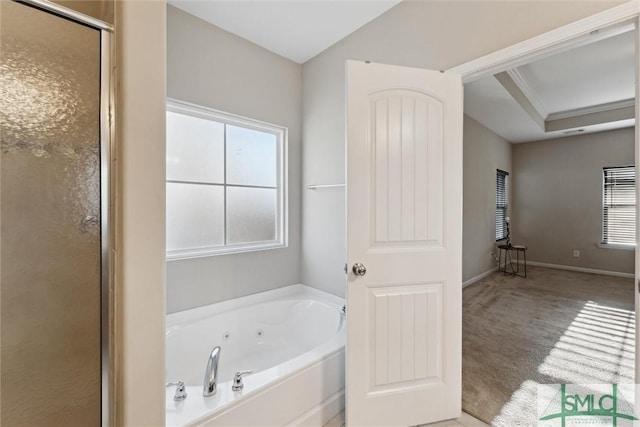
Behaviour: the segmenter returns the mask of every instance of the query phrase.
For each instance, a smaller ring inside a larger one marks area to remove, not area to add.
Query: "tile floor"
[[[464,412],[463,412],[461,417],[451,420],[419,426],[420,427],[489,427],[489,425]],[[345,427],[345,413],[342,411],[326,423],[324,427]]]

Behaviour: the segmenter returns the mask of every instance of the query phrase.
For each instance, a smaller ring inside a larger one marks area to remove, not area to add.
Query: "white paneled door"
[[[349,426],[415,425],[459,417],[461,408],[461,289],[462,225],[462,87],[460,75],[427,70],[353,61],[347,61],[347,255],[348,259],[347,318],[347,422]]]

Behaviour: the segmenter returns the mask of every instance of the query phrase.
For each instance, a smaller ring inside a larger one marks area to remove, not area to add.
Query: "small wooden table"
[[[527,278],[527,272],[526,255],[527,247],[522,245],[502,244],[504,245],[498,245],[499,253],[498,271],[503,272],[506,276],[507,274]],[[520,274],[520,253],[523,253],[523,258],[524,274]],[[514,261],[511,254],[514,250],[516,254],[515,267],[514,265]],[[504,254],[504,266],[503,263],[503,252]]]

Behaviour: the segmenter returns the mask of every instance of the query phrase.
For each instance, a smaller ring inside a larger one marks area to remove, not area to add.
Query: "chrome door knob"
[[[367,270],[365,266],[361,263],[360,262],[356,262],[353,266],[352,269],[353,273],[358,276],[363,276],[365,275]]]

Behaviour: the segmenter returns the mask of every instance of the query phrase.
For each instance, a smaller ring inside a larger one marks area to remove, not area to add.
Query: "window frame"
[[[276,227],[275,231],[276,239],[272,241],[229,244],[199,248],[191,248],[172,250],[166,249],[166,260],[172,260],[187,259],[250,252],[274,249],[288,248],[288,128],[266,122],[253,119],[174,99],[167,98],[166,111],[221,123],[234,126],[272,134],[276,136],[277,150],[276,161]],[[226,237],[226,225],[227,211],[226,206],[226,187],[239,187],[260,188],[260,186],[251,186],[227,184],[226,169],[227,158],[225,153],[224,164],[224,183],[219,185],[225,189],[224,227],[223,233]],[[185,184],[202,185],[197,182],[170,180],[165,176],[165,185],[172,182]],[[226,153],[226,129],[224,147]]]
[[[637,217],[638,202],[637,195],[637,188],[638,180],[637,171],[635,165],[627,165],[623,166],[612,166],[602,167],[601,178],[602,191],[601,210],[601,241],[596,245],[601,248],[635,250],[637,243],[612,242],[607,240],[607,236],[605,236],[605,219],[606,215],[605,213],[607,206],[611,206],[606,202],[606,191],[605,186],[606,174],[608,170],[617,169],[624,169],[633,168],[634,172],[634,189],[633,193],[636,198],[634,205]],[[637,230],[634,230],[634,240],[637,240]],[[637,219],[634,223],[634,226],[637,227]]]
[[[508,182],[509,172],[500,169],[496,169],[495,177],[496,179],[495,191],[496,195],[496,206],[495,210],[496,220],[496,228],[495,232],[496,236],[496,243],[507,239],[507,225],[506,218],[508,217],[509,195],[509,187]],[[503,207],[498,205],[498,176],[500,175],[504,176],[504,192],[506,202]],[[498,210],[503,208],[504,212],[504,221],[503,228],[504,234],[502,238],[498,238],[497,234],[498,230],[497,226]]]

